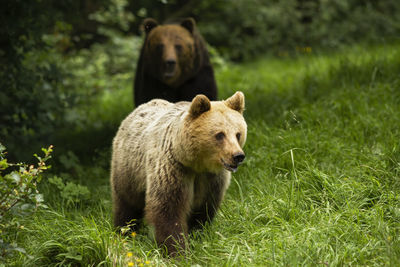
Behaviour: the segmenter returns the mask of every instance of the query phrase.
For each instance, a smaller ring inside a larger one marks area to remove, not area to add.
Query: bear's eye
[[[236,136],[237,140],[240,141],[241,135],[241,133],[237,133]]]
[[[175,48],[178,53],[180,53],[182,50],[182,45],[177,44],[176,46],[175,44]]]
[[[156,48],[158,51],[162,51],[164,47],[164,44],[158,44],[157,43]]]
[[[220,141],[224,139],[225,135],[223,132],[220,132],[215,135],[216,140]]]

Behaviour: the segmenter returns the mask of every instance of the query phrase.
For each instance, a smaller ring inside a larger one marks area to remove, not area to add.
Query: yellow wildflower
[[[150,264],[150,261],[147,260],[146,262],[145,260],[145,264],[148,265]]]
[[[136,235],[136,232],[132,232],[131,235],[133,237],[137,236]]]
[[[128,252],[127,255],[127,257],[132,257],[133,255],[133,253],[132,252]]]
[[[128,266],[134,266],[134,263],[132,262],[128,262]]]

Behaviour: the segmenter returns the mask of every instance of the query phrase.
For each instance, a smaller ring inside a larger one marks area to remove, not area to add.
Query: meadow
[[[48,208],[37,211],[34,215],[21,219],[22,229],[15,233],[15,238],[29,255],[17,254],[6,264],[10,266],[344,266],[398,266],[400,261],[400,43],[376,45],[355,45],[328,52],[306,49],[276,57],[266,56],[245,64],[225,63],[215,69],[221,100],[238,90],[243,91],[246,97],[245,117],[248,124],[248,135],[245,151],[247,156],[245,162],[233,176],[230,188],[214,221],[190,236],[190,247],[184,258],[166,259],[155,243],[152,230],[147,227],[130,237],[122,237],[113,231],[111,215],[111,200],[109,184],[109,169],[110,152],[107,146],[96,154],[90,163],[80,163],[76,155],[66,153],[60,156],[65,168],[72,171],[47,177],[40,186]],[[106,91],[84,111],[89,119],[104,126],[99,128],[93,123],[70,137],[89,141],[106,126],[115,131],[120,122],[132,109],[132,73],[128,74],[112,93]],[[73,176],[73,182],[63,182],[60,177]]]

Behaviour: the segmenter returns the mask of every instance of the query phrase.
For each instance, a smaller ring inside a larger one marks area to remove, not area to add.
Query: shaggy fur
[[[190,18],[182,20],[180,23],[172,23],[160,25],[154,19],[148,18],[142,23],[146,34],[145,40],[141,51],[136,70],[134,86],[134,93],[135,105],[137,106],[156,98],[164,99],[171,102],[186,101],[190,101],[198,94],[203,94],[212,100],[216,100],[217,96],[217,88],[205,41],[197,30],[195,21]]]
[[[230,172],[235,170],[244,158],[243,147],[246,139],[247,127],[242,115],[244,108],[244,96],[240,91],[225,101],[210,101],[205,95],[198,95],[190,102],[181,102],[174,104],[158,99],[142,105],[135,110],[123,121],[113,142],[113,150],[111,170],[111,180],[114,221],[115,226],[123,226],[134,219],[138,227],[142,218],[155,227],[155,236],[159,245],[165,244],[170,254],[176,252],[175,244],[184,246],[185,237],[190,230],[212,220],[222,200],[231,178]]]

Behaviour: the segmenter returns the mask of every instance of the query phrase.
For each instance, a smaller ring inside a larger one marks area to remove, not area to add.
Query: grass
[[[249,133],[245,149],[247,156],[245,163],[235,174],[223,204],[213,223],[192,235],[186,258],[168,260],[161,256],[161,251],[155,244],[151,228],[142,229],[134,238],[122,237],[114,233],[111,223],[111,203],[108,182],[107,164],[102,164],[103,168],[86,166],[76,176],[76,181],[87,186],[91,192],[91,200],[73,205],[66,205],[55,195],[50,186],[44,185],[42,189],[50,207],[23,221],[24,229],[17,233],[16,238],[31,256],[20,255],[9,262],[10,266],[126,266],[131,262],[137,266],[283,266],[333,266],[352,265],[375,266],[396,266],[400,264],[400,75],[400,45],[394,44],[377,46],[353,46],[334,53],[314,53],[287,58],[262,58],[254,62],[240,65],[231,65],[216,72],[222,99],[228,97],[238,89],[246,94],[246,117]],[[126,83],[115,96],[107,94],[100,102],[108,114],[122,114],[118,98],[131,98],[131,84]],[[125,114],[129,112],[129,104],[123,104]],[[102,115],[105,121],[112,120],[111,116]],[[109,161],[109,153],[101,158]]]

